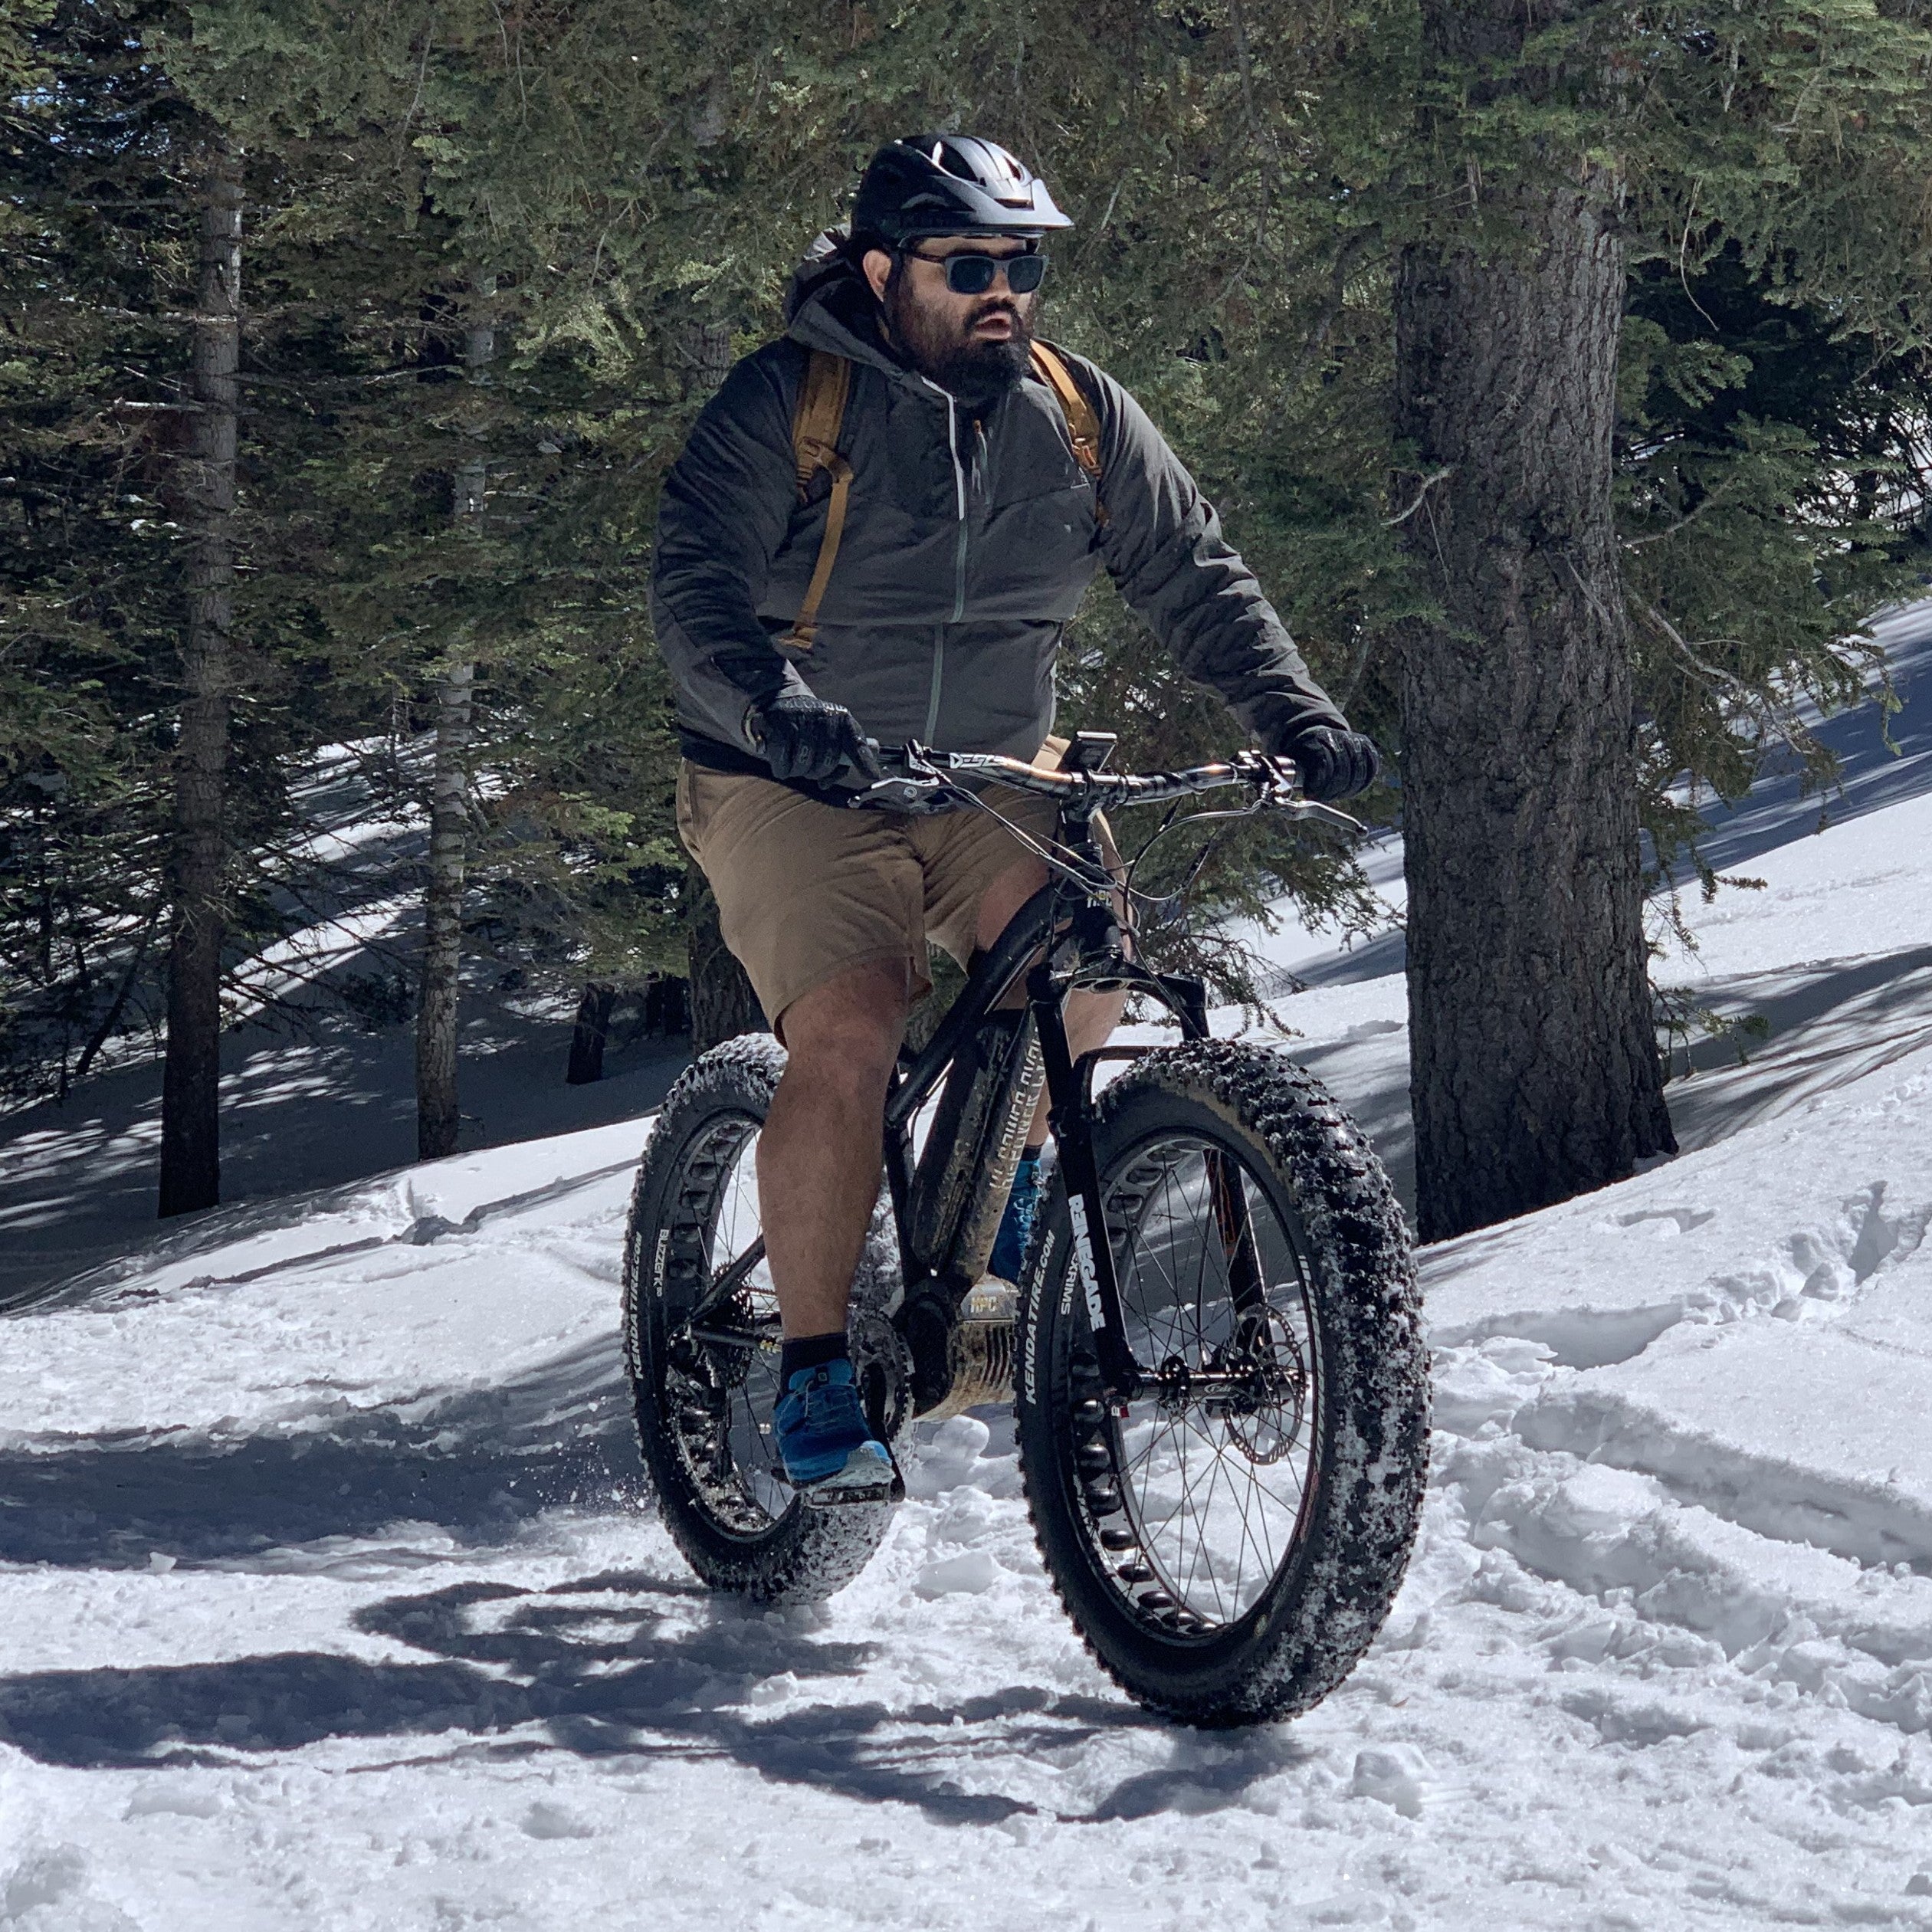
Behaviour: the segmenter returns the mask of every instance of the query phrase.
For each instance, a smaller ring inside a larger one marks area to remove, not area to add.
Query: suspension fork
[[[1075,1265],[1081,1281],[1104,1389],[1111,1399],[1131,1400],[1144,1379],[1126,1338],[1117,1274],[1106,1231],[1105,1214],[1084,1087],[1071,1060],[1058,990],[1044,960],[1028,976],[1028,992],[1042,1058],[1050,1102],[1050,1121],[1069,1208]]]
[[[1237,1166],[1219,1150],[1209,1150],[1205,1163],[1215,1222],[1228,1270],[1232,1301],[1244,1313],[1264,1302],[1264,1286],[1253,1225]],[[1177,976],[1163,976],[1163,983],[1169,992],[1185,1038],[1202,1041],[1210,1037],[1205,988],[1201,980]]]

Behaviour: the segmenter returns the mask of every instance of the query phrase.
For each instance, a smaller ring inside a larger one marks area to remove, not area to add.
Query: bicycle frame
[[[1199,980],[1147,971],[1127,956],[1114,901],[1114,888],[1092,831],[1092,812],[1071,803],[1062,812],[1062,847],[1071,851],[1080,883],[1057,877],[1027,901],[969,973],[966,984],[926,1048],[902,1065],[886,1100],[884,1160],[900,1249],[904,1300],[894,1317],[914,1349],[917,1387],[927,1408],[946,1392],[921,1335],[948,1332],[969,1282],[953,1278],[953,1254],[919,1252],[912,1124],[950,1070],[955,1081],[987,1077],[990,1068],[969,1065],[966,1050],[1024,976],[1026,1012],[1044,1067],[1051,1122],[1072,1211],[1074,1248],[1105,1386],[1115,1399],[1128,1400],[1146,1379],[1126,1343],[1117,1282],[1109,1244],[1094,1232],[1105,1227],[1089,1123],[1092,1070],[1101,1059],[1133,1058],[1146,1048],[1107,1046],[1074,1058],[1064,1025],[1064,1002],[1071,991],[1130,989],[1143,992],[1173,1013],[1186,1038],[1207,1037],[1205,991]],[[948,1151],[932,1185],[955,1185],[969,1164],[969,1206],[955,1225],[963,1227],[999,1178],[980,1159],[978,1143],[961,1141]],[[1006,1118],[1024,1055],[1012,1053],[997,1073],[1002,1088],[989,1097],[994,1120]]]
[[[1091,1132],[1091,1078],[1100,1061],[1133,1058],[1150,1048],[1107,1045],[1074,1058],[1065,1029],[1064,1002],[1073,991],[1138,990],[1173,1014],[1186,1041],[1209,1037],[1205,989],[1199,979],[1150,972],[1129,955],[1115,907],[1116,888],[1093,828],[1107,795],[1123,803],[1163,802],[1233,783],[1251,782],[1298,815],[1356,826],[1344,814],[1295,796],[1278,763],[1243,753],[1245,762],[1166,774],[1097,780],[1112,736],[1081,733],[1060,774],[1039,774],[998,756],[904,752],[924,776],[895,792],[890,780],[872,787],[887,809],[928,810],[938,782],[935,759],[977,776],[1051,784],[1060,802],[1060,836],[1051,878],[1020,908],[992,946],[970,967],[966,986],[922,1052],[902,1055],[884,1103],[883,1153],[901,1262],[900,1297],[887,1310],[911,1353],[916,1411],[928,1413],[951,1389],[950,1340],[982,1254],[959,1252],[966,1231],[985,1232],[993,1190],[1010,1180],[1010,1167],[982,1158],[988,1129],[1005,1150],[1018,1130],[1030,1035],[1037,1041],[1071,1224],[1071,1239],[1107,1400],[1125,1404],[1153,1385],[1164,1399],[1183,1402],[1245,1386],[1242,1374],[1203,1366],[1137,1363],[1128,1344]],[[1216,1161],[1209,1163],[1212,1203],[1238,1301],[1259,1304],[1263,1294],[1253,1235],[1237,1179]],[[973,1122],[976,1130],[929,1161],[913,1159],[912,1124],[943,1082],[940,1118]],[[749,1278],[765,1252],[762,1235],[710,1285],[687,1319],[693,1336],[709,1340],[701,1326]],[[998,1058],[969,1054],[1023,979],[1026,1024]],[[934,1196],[945,1232],[934,1253],[920,1234]]]

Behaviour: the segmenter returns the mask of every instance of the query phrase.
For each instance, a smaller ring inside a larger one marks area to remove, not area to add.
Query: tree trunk
[[[723,942],[715,902],[707,892],[687,940],[692,1048],[694,1055],[736,1035],[770,1030],[747,976]]]
[[[1401,668],[1409,981],[1419,1232],[1430,1241],[1522,1213],[1627,1176],[1639,1157],[1674,1149],[1652,1024],[1642,910],[1631,665],[1610,497],[1616,357],[1625,277],[1612,182],[1570,177],[1481,193],[1484,237],[1407,248],[1396,276],[1396,431],[1415,450],[1419,502],[1404,536],[1442,608],[1442,622],[1417,622],[1404,639]]]
[[[242,194],[239,156],[219,145],[212,149],[202,208],[199,289],[192,332],[190,391],[195,406],[189,451],[174,479],[176,514],[189,540],[188,628],[181,654],[182,697],[175,756],[175,808],[169,864],[171,910],[159,1211],[163,1217],[212,1205],[219,1199],[220,991],[227,852],[223,805],[234,671],[231,658]]]
[[[425,908],[425,938],[415,1058],[419,1159],[439,1158],[458,1151],[460,1122],[458,1087],[458,1031],[461,956],[461,922],[468,824],[467,756],[472,729],[475,664],[451,664],[435,684],[436,720],[430,812],[430,845]],[[495,291],[493,277],[478,280],[472,297],[477,304],[465,336],[465,366],[473,382],[495,356],[495,333],[485,304]],[[454,481],[452,513],[458,526],[480,529],[484,510],[487,471],[484,458],[477,455],[458,467]]]
[[[436,687],[437,718],[431,782],[428,872],[425,904],[425,941],[417,1027],[415,1064],[419,1159],[439,1158],[457,1151],[460,1122],[457,1087],[457,1052],[460,983],[461,915],[466,864],[467,813],[467,753],[471,732],[474,665],[454,665]]]
[[[605,1051],[615,992],[614,986],[586,982],[582,992],[573,1030],[566,1082],[572,1086],[595,1083],[602,1078]]]
[[[643,1030],[647,1037],[671,1035],[689,1032],[690,981],[682,977],[662,976],[653,978],[647,988],[643,1001]]]

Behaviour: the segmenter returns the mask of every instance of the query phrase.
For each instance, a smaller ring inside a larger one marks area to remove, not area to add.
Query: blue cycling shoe
[[[794,1372],[774,1411],[778,1443],[788,1475],[805,1502],[816,1506],[897,1501],[904,1493],[904,1484],[887,1447],[874,1437],[864,1413],[850,1360],[842,1359]]]
[[[1022,1157],[1017,1166],[1012,1189],[987,1265],[989,1274],[1017,1286],[1036,1216],[1038,1201],[1038,1159]]]

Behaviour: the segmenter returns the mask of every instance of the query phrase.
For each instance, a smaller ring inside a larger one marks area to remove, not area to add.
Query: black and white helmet
[[[1071,228],[1072,221],[1057,208],[1043,182],[1003,147],[983,139],[963,135],[927,134],[901,138],[880,149],[869,162],[858,187],[851,223],[853,238],[861,246],[879,241],[891,248],[926,236],[971,235],[1037,239],[1047,230]]]

